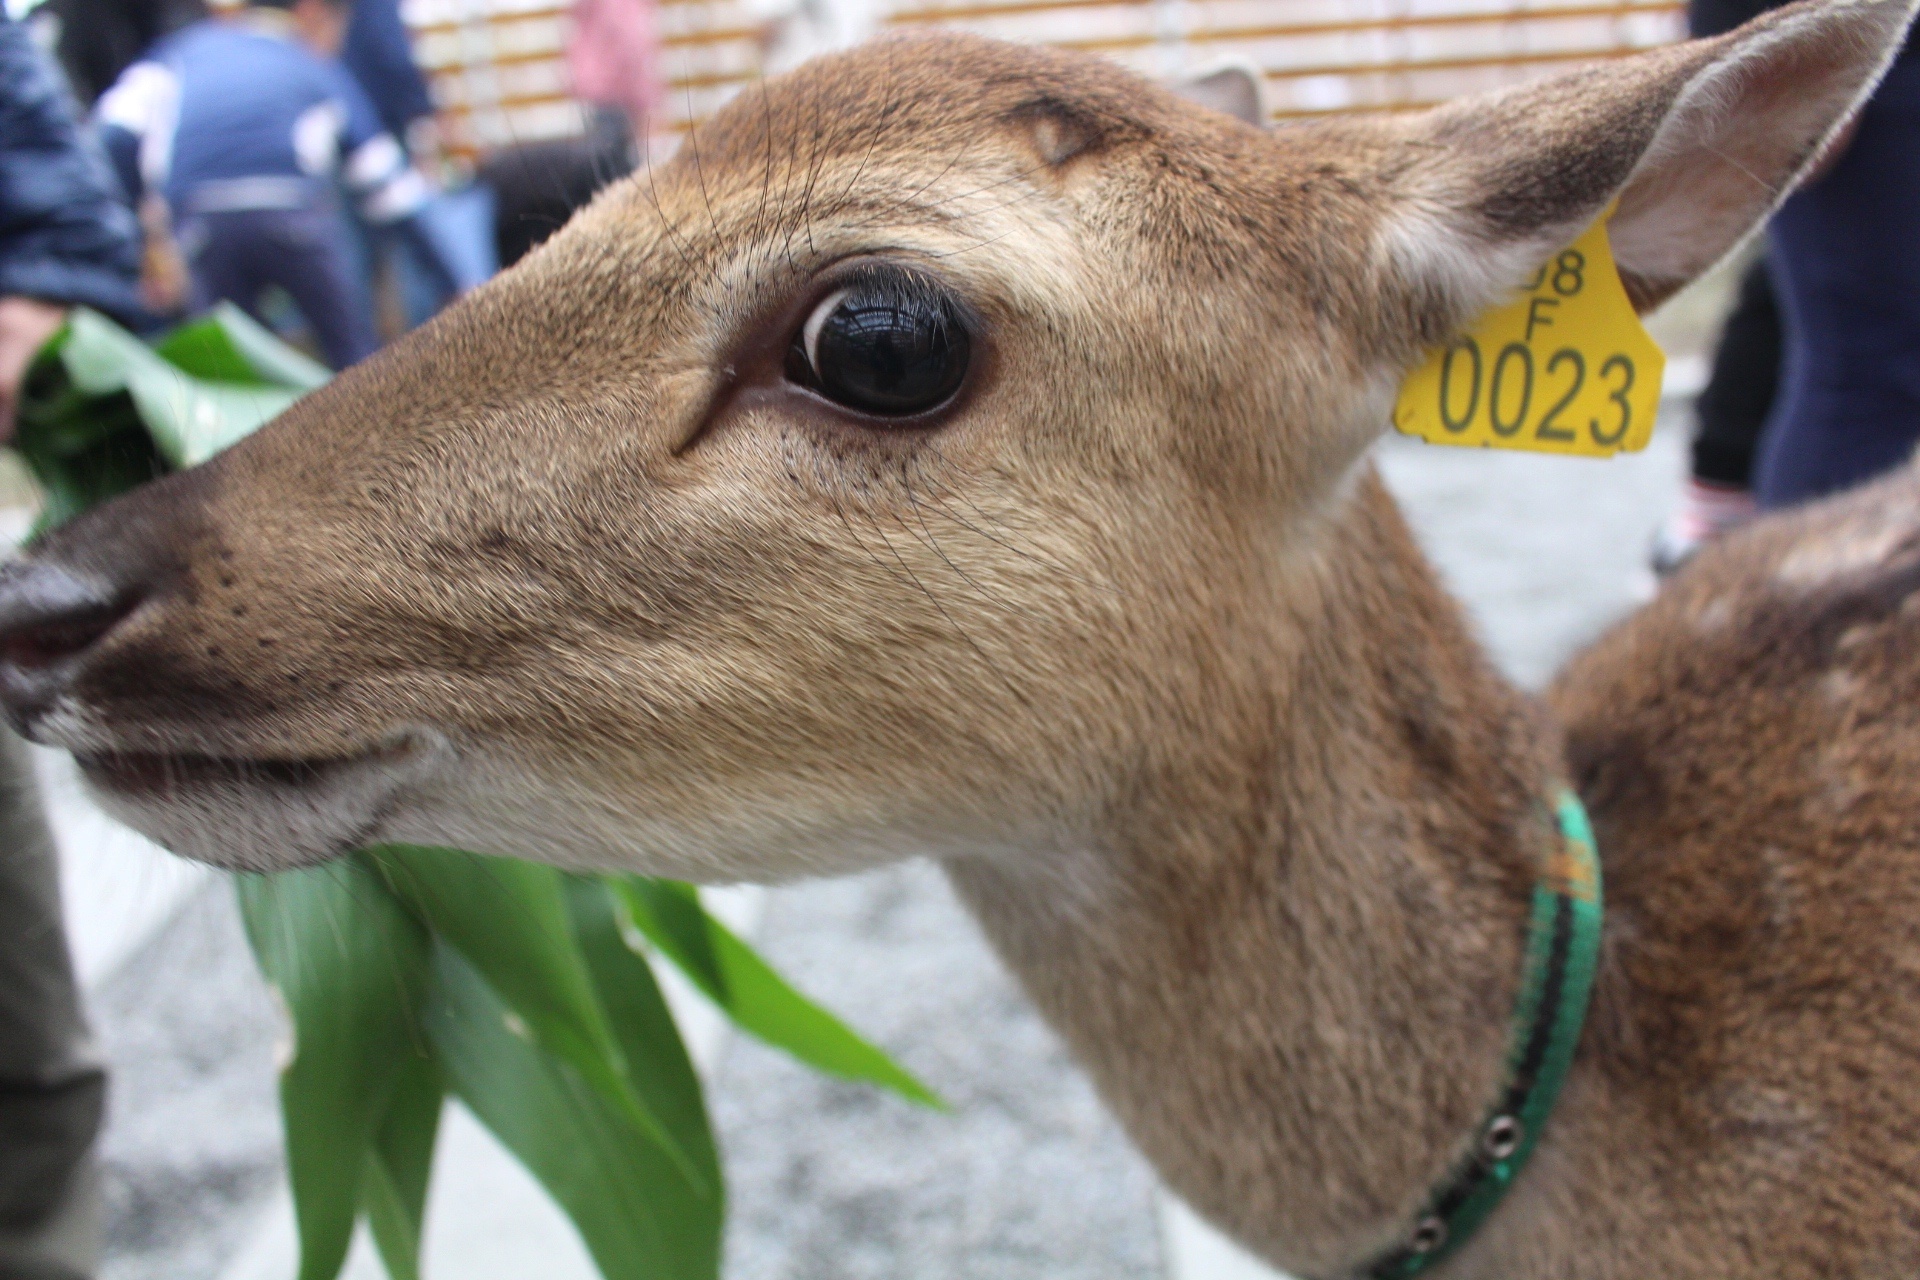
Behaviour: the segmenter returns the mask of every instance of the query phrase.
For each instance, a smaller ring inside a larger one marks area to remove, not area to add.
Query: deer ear
[[[1760,224],[1842,129],[1894,58],[1916,0],[1804,0],[1715,39],[1688,42],[1490,96],[1462,100],[1408,120],[1384,176],[1391,194],[1384,246],[1393,271],[1444,314],[1423,317],[1446,333],[1510,294],[1613,203],[1609,238],[1629,295],[1642,312],[1654,306],[1723,257]]]
[[[1221,62],[1205,71],[1168,82],[1167,87],[1177,96],[1236,118],[1257,128],[1264,128],[1267,122],[1266,95],[1262,75],[1250,62],[1235,59]]]

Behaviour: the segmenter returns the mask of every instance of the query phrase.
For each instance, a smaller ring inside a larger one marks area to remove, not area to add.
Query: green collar
[[[1586,811],[1571,790],[1561,791],[1555,809],[1562,847],[1548,862],[1534,891],[1521,992],[1514,1017],[1506,1080],[1499,1103],[1481,1127],[1474,1148],[1430,1198],[1406,1241],[1362,1269],[1367,1280],[1391,1280],[1418,1275],[1461,1246],[1497,1205],[1528,1160],[1568,1072],[1582,1028],[1597,964],[1603,914],[1600,868]]]

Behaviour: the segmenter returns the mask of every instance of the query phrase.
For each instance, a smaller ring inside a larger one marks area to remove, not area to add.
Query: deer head
[[[1332,535],[1404,372],[1613,205],[1613,244],[1633,297],[1650,307],[1725,254],[1769,211],[1875,81],[1905,27],[1908,0],[1832,0],[1789,7],[1722,39],[1678,45],[1414,116],[1257,131],[1094,59],[949,35],[881,41],[747,91],[664,164],[614,187],[527,261],[218,459],[116,502],[50,535],[0,583],[0,692],[22,733],[71,750],[111,810],[189,856],[254,868],[313,862],[368,840],[404,840],[715,880],[847,869],[902,854],[1041,850],[1079,839],[1182,770],[1238,767],[1220,744],[1247,740],[1273,657],[1310,642],[1321,601],[1359,571]]]

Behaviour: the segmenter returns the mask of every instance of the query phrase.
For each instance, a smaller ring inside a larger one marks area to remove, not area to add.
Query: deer
[[[108,810],[184,856],[247,870],[313,865],[375,841],[411,842],[716,883],[850,873],[907,857],[932,858],[1168,1187],[1256,1254],[1299,1276],[1642,1278],[1912,1276],[1920,1259],[1920,480],[1911,470],[1731,535],[1530,696],[1500,676],[1417,546],[1369,459],[1404,376],[1604,215],[1625,292],[1645,312],[1741,245],[1843,128],[1905,38],[1912,0],[1803,0],[1720,38],[1669,45],[1417,113],[1329,118],[1261,131],[1088,56],[942,33],[879,40],[750,88],[659,164],[609,189],[527,259],[208,464],[162,479],[56,529],[0,573],[0,701],[21,734],[71,753]],[[1499,1133],[1481,1126],[1503,1090],[1541,869],[1571,847],[1554,797],[1573,794],[1589,816],[1606,895],[1586,1010],[1557,1101],[1496,1207],[1439,1253],[1432,1198]]]

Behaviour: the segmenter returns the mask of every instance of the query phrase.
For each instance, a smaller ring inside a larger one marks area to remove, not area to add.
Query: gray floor
[[[93,994],[90,1012],[112,1066],[110,1116],[102,1151],[109,1211],[107,1280],[208,1280],[251,1233],[256,1217],[278,1182],[280,1147],[274,1085],[274,1050],[279,1022],[249,958],[227,885],[213,882],[192,896],[168,927]]]
[[[713,1100],[734,1187],[728,1274],[736,1280],[862,1280],[879,1277],[1086,1280],[1161,1275],[1150,1175],[1094,1102],[1087,1086],[1019,998],[931,868],[913,865],[846,881],[795,886],[775,893],[760,937],[764,949],[802,985],[895,1052],[955,1104],[951,1115],[928,1114],[861,1089],[824,1081],[753,1043],[735,1039],[718,1068]],[[278,1152],[272,1085],[275,1016],[246,956],[223,883],[198,890],[175,919],[93,992],[93,1013],[114,1069],[112,1114],[104,1150],[112,1208],[112,1280],[206,1280],[245,1239],[275,1186]],[[1568,652],[1632,602],[1650,532],[1670,503],[1681,461],[1678,432],[1665,431],[1645,455],[1606,463],[1439,449],[1395,440],[1382,445],[1381,461],[1450,582],[1467,597],[1501,661],[1522,681],[1538,684]]]
[[[951,1114],[934,1113],[804,1071],[780,1054],[736,1037],[714,1082],[714,1112],[725,1140],[734,1201],[727,1272],[731,1280],[1115,1280],[1161,1274],[1150,1173],[1096,1102],[1091,1090],[1000,969],[932,866],[915,864],[843,881],[794,886],[775,893],[761,935],[769,957],[805,988],[891,1048],[952,1105]]]

